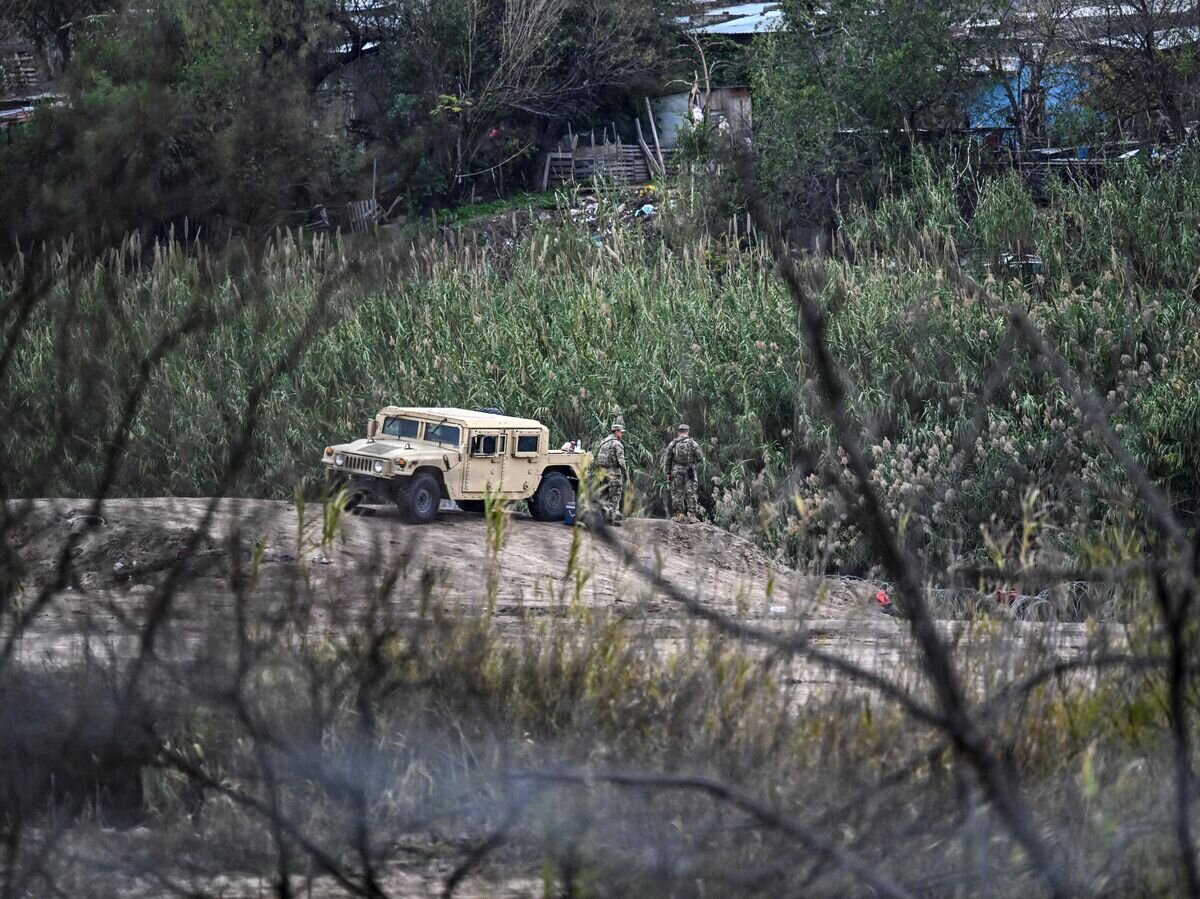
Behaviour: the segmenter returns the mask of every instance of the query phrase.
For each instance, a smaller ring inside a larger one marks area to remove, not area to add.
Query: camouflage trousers
[[[671,470],[670,485],[671,505],[673,517],[688,517],[696,519],[701,519],[703,513],[698,501],[697,483],[694,473],[694,469],[680,465],[674,465]]]
[[[596,499],[598,505],[609,523],[621,520],[625,481],[624,472],[619,469],[603,469],[604,477],[597,490]]]

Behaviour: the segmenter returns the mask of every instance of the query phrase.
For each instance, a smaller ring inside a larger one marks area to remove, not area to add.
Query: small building
[[[677,146],[680,130],[686,127],[689,121],[726,122],[734,137],[748,139],[752,133],[752,104],[750,87],[741,85],[712,88],[707,94],[692,94],[688,92],[678,92],[661,96],[651,101],[656,125],[663,148],[673,148]]]

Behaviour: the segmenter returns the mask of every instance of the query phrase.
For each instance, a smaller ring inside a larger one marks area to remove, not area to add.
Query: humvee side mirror
[[[368,432],[368,438],[374,438],[378,429],[378,420],[373,418],[368,423],[367,434]]]

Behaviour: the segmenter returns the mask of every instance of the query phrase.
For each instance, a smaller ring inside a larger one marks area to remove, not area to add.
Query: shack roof
[[[704,34],[749,35],[756,33],[778,30],[784,26],[784,16],[780,2],[724,3],[710,1],[698,3],[692,14],[680,17],[679,22],[685,29]]]
[[[747,35],[777,31],[784,27],[784,12],[780,9],[774,9],[755,15],[741,17],[722,22],[703,25],[693,28],[697,32],[706,34]]]

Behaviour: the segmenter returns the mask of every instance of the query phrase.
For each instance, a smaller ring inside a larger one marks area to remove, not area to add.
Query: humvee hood
[[[410,440],[370,439],[363,438],[350,443],[333,446],[336,452],[349,453],[386,459],[394,459],[398,457],[411,458],[419,455],[430,456],[439,456],[447,452],[457,456],[457,449],[414,439]]]

